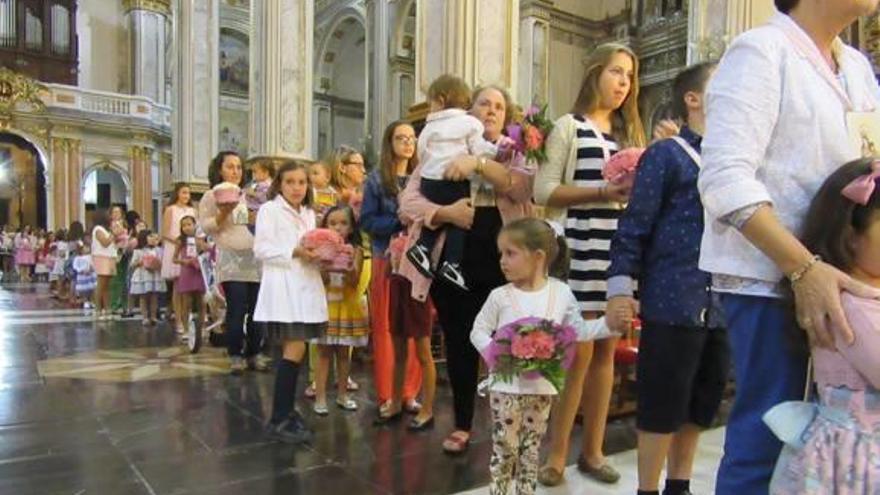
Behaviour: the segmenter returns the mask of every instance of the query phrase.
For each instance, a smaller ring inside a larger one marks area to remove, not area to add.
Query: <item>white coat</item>
[[[307,207],[302,207],[297,211],[280,195],[264,204],[257,214],[254,248],[255,257],[262,262],[262,278],[253,321],[263,322],[304,323],[322,323],[328,321],[327,301],[320,272],[317,267],[293,257],[293,252],[305,233],[316,228],[316,219],[314,211]]]

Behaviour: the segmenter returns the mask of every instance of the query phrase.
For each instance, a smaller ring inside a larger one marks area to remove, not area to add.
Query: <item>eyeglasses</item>
[[[360,162],[344,162],[344,165],[349,166],[355,166],[362,169],[365,169],[365,164]]]
[[[417,139],[416,137],[412,136],[395,136],[394,139],[397,142],[403,144],[412,144],[416,143]]]

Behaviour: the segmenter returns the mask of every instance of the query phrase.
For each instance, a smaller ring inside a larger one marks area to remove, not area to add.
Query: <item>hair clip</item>
[[[841,194],[848,199],[863,206],[867,205],[875,190],[877,180],[880,179],[880,161],[874,161],[871,166],[872,168],[870,173],[860,176],[855,179],[842,189]]]

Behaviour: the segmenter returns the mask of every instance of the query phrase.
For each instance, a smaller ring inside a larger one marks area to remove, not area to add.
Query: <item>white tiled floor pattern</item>
[[[558,487],[552,488],[539,487],[537,491],[538,495],[602,495],[635,494],[637,489],[637,455],[636,450],[631,450],[610,456],[611,462],[621,473],[621,479],[619,483],[614,485],[605,485],[594,482],[579,474],[575,466],[569,466],[566,470],[566,483]],[[705,432],[701,438],[691,483],[691,490],[694,494],[705,495],[714,493],[716,472],[723,452],[724,428],[719,428]],[[488,494],[488,486],[462,493],[460,495],[481,495]],[[662,480],[660,488],[662,492]]]

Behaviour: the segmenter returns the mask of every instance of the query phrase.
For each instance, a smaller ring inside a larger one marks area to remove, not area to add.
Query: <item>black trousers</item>
[[[250,357],[260,353],[264,344],[264,333],[261,329],[263,325],[253,322],[253,315],[259,291],[260,284],[255,282],[244,282],[231,281],[222,283],[227,305],[225,320],[228,355]],[[249,315],[247,334],[245,337],[244,322],[246,315]],[[245,338],[247,339],[246,347],[244,346]]]
[[[447,232],[441,260],[454,264],[461,264],[464,257],[466,239],[468,232],[451,224],[446,224],[441,228],[437,229],[423,228],[418,243],[431,252],[441,232]],[[420,191],[424,197],[434,203],[441,205],[450,205],[461,199],[470,197],[470,181],[453,181],[422,179],[420,185]]]
[[[466,232],[463,271],[469,282],[470,290],[466,292],[438,278],[432,283],[431,294],[444,335],[448,374],[452,388],[456,429],[470,431],[473,421],[480,357],[470,340],[470,334],[475,319],[492,290],[504,284],[505,280],[500,269],[500,257],[497,250],[496,239],[501,227],[501,219],[497,208],[477,208],[471,230]]]

